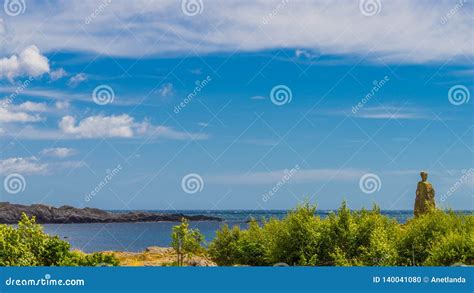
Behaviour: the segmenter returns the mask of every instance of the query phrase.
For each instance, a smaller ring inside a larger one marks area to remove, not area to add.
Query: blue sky
[[[344,198],[352,208],[371,207],[375,201],[384,209],[412,209],[419,171],[428,170],[440,205],[457,209],[473,209],[473,103],[469,100],[473,88],[472,4],[458,1],[425,2],[393,1],[374,1],[374,11],[363,5],[320,1],[258,1],[250,3],[199,1],[181,1],[137,1],[132,7],[121,1],[53,1],[34,3],[20,1],[19,11],[5,7],[0,13],[0,91],[3,103],[0,113],[0,172],[3,177],[2,201],[97,207],[108,209],[288,209],[307,198],[321,209],[336,209]]]

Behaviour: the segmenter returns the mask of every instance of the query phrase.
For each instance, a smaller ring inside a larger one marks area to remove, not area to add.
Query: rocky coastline
[[[15,204],[7,202],[0,202],[0,224],[16,224],[20,220],[22,213],[36,218],[36,222],[40,224],[58,224],[81,223],[119,223],[142,222],[179,222],[183,217],[189,221],[223,221],[220,218],[211,216],[201,215],[186,215],[178,213],[158,213],[138,211],[125,212],[121,213],[117,212],[110,212],[95,208],[77,208],[70,206],[55,207],[41,204],[25,205]]]

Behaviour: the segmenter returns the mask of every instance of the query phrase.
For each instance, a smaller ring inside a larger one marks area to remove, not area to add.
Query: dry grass
[[[104,253],[113,254],[119,261],[121,266],[168,266],[172,265],[176,260],[176,254],[172,248],[164,247],[148,247],[145,251],[137,253],[132,252],[108,251]],[[202,256],[195,256],[185,261],[186,265],[191,266],[215,266],[217,265],[205,256],[201,255]]]

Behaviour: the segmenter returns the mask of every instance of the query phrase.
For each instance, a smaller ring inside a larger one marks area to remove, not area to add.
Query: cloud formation
[[[20,122],[24,123],[25,122],[37,122],[42,120],[42,118],[37,114],[30,114],[26,112],[23,112],[13,111],[9,108],[5,107],[0,107],[0,122],[5,123]]]
[[[134,118],[126,114],[118,115],[105,116],[101,115],[91,116],[78,121],[72,116],[67,116],[63,117],[59,124],[59,128],[64,134],[79,138],[114,138],[150,137],[153,138],[164,138],[180,140],[191,139],[198,140],[208,138],[208,135],[199,133],[190,133],[177,131],[169,127],[160,125],[156,126],[146,121],[140,122],[136,122]]]
[[[255,51],[285,48],[298,49],[296,55],[303,57],[331,54],[368,57],[375,61],[419,63],[435,61],[444,62],[452,58],[472,57],[474,53],[468,40],[471,35],[471,5],[464,5],[449,17],[449,21],[442,21],[457,3],[449,1],[382,1],[379,14],[367,18],[359,9],[359,1],[350,2],[338,0],[291,1],[281,7],[282,0],[231,1],[208,1],[204,3],[205,8],[199,16],[189,17],[182,12],[180,2],[136,0],[133,5],[122,5],[124,1],[100,10],[88,26],[86,21],[99,7],[97,1],[87,0],[78,2],[57,0],[47,5],[38,0],[27,4],[29,12],[20,18],[7,18],[8,25],[15,28],[13,40],[2,47],[6,53],[22,43],[34,43],[47,52],[66,50],[100,53],[115,56],[134,56],[195,52],[201,54],[216,52]],[[42,34],[30,34],[32,28],[41,25]],[[118,39],[117,31],[123,32]],[[77,33],[71,38],[71,31]],[[155,40],[160,40],[158,47]]]
[[[73,76],[69,79],[68,85],[71,87],[75,87],[79,85],[81,83],[87,80],[87,75],[83,73],[80,73]]]
[[[0,160],[0,174],[4,174],[4,175],[12,173],[19,173],[23,175],[32,174],[43,174],[47,173],[48,169],[48,164],[39,163],[37,157],[25,157],[27,158],[19,157],[11,158]]]
[[[16,78],[22,76],[26,76],[37,77],[50,72],[49,60],[45,56],[41,54],[40,50],[34,45],[30,45],[32,46],[27,47],[17,55],[14,55],[0,59],[0,79],[6,79],[12,81]]]
[[[64,158],[72,156],[78,154],[78,152],[76,149],[70,148],[66,148],[61,147],[57,148],[48,148],[44,149],[39,153],[42,155],[47,156],[60,158]]]

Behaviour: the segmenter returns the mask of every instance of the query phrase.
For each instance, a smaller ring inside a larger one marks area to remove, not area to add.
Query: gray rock
[[[162,222],[166,221],[173,222],[179,222],[183,218],[192,221],[221,221],[222,219],[213,216],[197,215],[190,216],[182,214],[172,214],[135,211],[123,213],[114,213],[94,208],[76,208],[69,206],[62,206],[58,208],[40,204],[34,204],[29,206],[17,204],[13,204],[8,202],[0,202],[0,223],[7,224],[16,224],[20,219],[23,212],[29,216],[35,216],[36,222],[41,224],[52,223],[110,223],[133,222]]]

